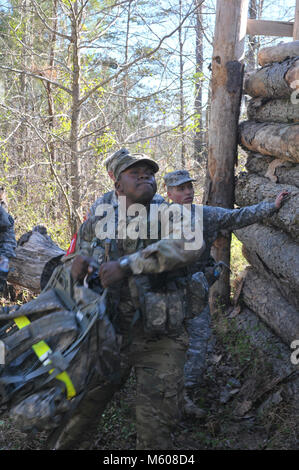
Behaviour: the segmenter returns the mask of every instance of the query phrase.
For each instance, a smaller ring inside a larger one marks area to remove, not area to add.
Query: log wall
[[[247,119],[239,124],[239,144],[247,155],[246,171],[239,174],[236,180],[235,201],[239,207],[254,204],[264,200],[273,200],[282,189],[290,190],[291,196],[278,213],[260,223],[235,231],[236,235],[243,245],[243,253],[249,264],[242,276],[243,287],[238,300],[242,307],[238,322],[244,325],[253,320],[269,329],[273,341],[290,351],[292,342],[299,339],[299,115],[299,40],[262,50],[259,54],[261,68],[246,77],[243,93],[250,97],[247,107]],[[299,368],[287,363],[293,370]],[[248,333],[254,335],[249,327]]]

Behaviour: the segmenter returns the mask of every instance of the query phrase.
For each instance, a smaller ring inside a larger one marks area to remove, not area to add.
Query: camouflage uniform
[[[212,245],[220,234],[220,230],[227,230],[232,231],[260,221],[265,217],[269,217],[277,210],[274,202],[262,202],[260,204],[233,210],[209,206],[203,206],[203,237],[205,244],[205,250],[201,257],[193,264],[187,268],[192,277],[187,288],[189,301],[189,308],[192,308],[193,318],[187,321],[187,328],[189,336],[189,346],[187,354],[187,359],[185,367],[185,386],[189,388],[199,385],[206,366],[206,356],[209,340],[211,336],[211,323],[210,312],[208,302],[208,289],[215,282],[215,278],[206,279],[203,275],[198,274],[213,269],[215,262],[211,255],[211,251]],[[195,180],[190,177],[189,173],[185,170],[180,170],[169,173],[163,177],[167,186],[176,186]],[[195,206],[192,204],[192,211],[193,231],[196,225],[195,214]],[[202,293],[203,289],[207,291],[206,300],[203,304],[204,295]]]
[[[9,270],[9,259],[16,256],[15,253],[15,249],[17,245],[15,237],[14,226],[14,221],[11,215],[7,213],[2,204],[0,206],[0,292],[2,292],[6,285],[6,282]]]
[[[202,255],[192,268],[197,271],[204,271],[207,266],[211,266],[211,251],[212,245],[219,236],[221,230],[227,230],[231,231],[259,222],[273,214],[277,210],[274,202],[264,202],[239,209],[228,209],[217,207],[207,206],[203,206],[203,236],[205,243],[205,249]],[[188,328],[190,336],[190,343],[185,372],[187,379],[186,386],[196,386],[200,381],[205,368],[207,348],[211,334],[209,305],[207,301],[199,316],[189,321]]]
[[[6,212],[4,208],[0,204],[0,255],[5,256],[8,258],[15,257],[15,249],[17,245],[15,237],[14,226],[14,220],[12,216]]]
[[[183,371],[188,340],[183,322],[173,331],[163,334],[153,334],[145,333],[141,317],[136,320],[136,292],[135,275],[149,275],[160,286],[165,284],[164,272],[176,269],[193,262],[202,252],[202,248],[193,251],[184,249],[184,239],[160,239],[160,234],[157,239],[137,239],[111,240],[109,247],[109,261],[115,260],[127,255],[133,275],[121,282],[109,288],[111,311],[114,324],[121,339],[122,347],[121,353],[122,367],[120,384],[105,384],[90,390],[72,418],[60,434],[58,439],[50,441],[55,449],[84,448],[90,446],[90,435],[94,434],[99,419],[107,404],[127,379],[131,370],[135,369],[137,384],[136,419],[137,423],[137,449],[172,449],[171,433],[180,420],[183,396]],[[80,255],[91,256],[100,264],[107,258],[107,241],[96,238],[96,225],[100,218],[96,216],[90,216],[80,229],[77,243]],[[115,200],[114,208],[117,222],[118,205]],[[127,223],[131,222],[133,218],[128,218]],[[173,295],[177,295],[176,288]]]

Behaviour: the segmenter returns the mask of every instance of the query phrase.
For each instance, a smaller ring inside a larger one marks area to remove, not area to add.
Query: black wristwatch
[[[118,262],[121,269],[126,275],[130,275],[132,274],[132,270],[130,266],[130,262],[128,257],[125,256],[125,257],[120,258]]]

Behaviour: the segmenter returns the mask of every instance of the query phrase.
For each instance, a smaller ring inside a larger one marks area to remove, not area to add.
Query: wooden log
[[[267,222],[285,231],[295,240],[299,241],[299,189],[293,186],[276,184],[263,177],[248,173],[241,173],[238,178],[235,191],[236,203],[240,206],[244,206],[256,204],[264,200],[274,201],[279,192],[285,189],[291,193],[289,200],[284,203],[280,210],[267,219]]]
[[[239,143],[246,149],[266,155],[269,155],[280,159],[284,161],[290,161],[295,163],[299,163],[299,124],[258,123],[254,121],[243,121],[239,127]]]
[[[275,274],[273,270],[269,269],[269,268],[263,261],[256,252],[251,250],[243,243],[242,249],[242,253],[244,257],[248,262],[253,267],[258,271],[261,276],[266,279],[270,282],[276,287],[278,292],[292,305],[299,311],[299,298],[298,293],[294,291],[287,282],[281,282],[281,277]]]
[[[41,275],[48,276],[65,252],[55,244],[47,234],[45,228],[39,231],[36,228],[32,231],[27,233],[22,236],[18,242],[18,245],[16,249],[16,258],[12,258],[10,261],[10,267],[11,269],[8,276],[8,282],[28,289],[34,293],[39,293],[41,289]],[[48,274],[44,271],[50,270]]]
[[[292,240],[288,235],[274,228],[259,224],[252,225],[235,231],[236,236],[243,244],[245,248],[243,251],[244,255],[251,265],[273,282],[280,291],[287,301],[298,308],[299,306],[299,245]]]
[[[247,107],[247,116],[249,120],[260,122],[294,123],[299,122],[299,108],[298,103],[292,103],[291,98],[285,99],[254,98],[248,102]]]
[[[216,14],[216,24],[213,47],[211,93],[211,107],[209,131],[208,170],[207,177],[209,181],[208,193],[205,197],[206,202],[210,205],[232,208],[234,200],[234,168],[237,155],[238,133],[238,123],[242,90],[244,49],[248,11],[248,0],[237,1],[233,0],[218,0]],[[228,304],[230,297],[229,274],[227,271],[211,290],[211,297],[216,300],[220,298],[222,303]],[[219,237],[214,247],[214,256],[229,264],[230,260],[230,234],[226,237]]]
[[[269,36],[288,37],[292,37],[293,33],[294,23],[291,22],[281,21],[266,20],[250,19],[249,17],[247,24],[247,34],[252,36],[256,35]]]
[[[249,95],[255,98],[259,97],[272,98],[288,98],[295,90],[299,88],[299,58],[291,58],[293,59],[288,59],[280,63],[275,63],[264,67],[256,71],[246,75],[244,81],[244,93]]]
[[[249,410],[257,404],[260,408],[262,402],[266,399],[265,405],[270,398],[274,390],[276,394],[278,385],[284,399],[282,400],[293,403],[297,409],[297,398],[299,390],[299,378],[297,373],[298,367],[290,361],[290,357],[292,352],[289,345],[284,344],[280,339],[259,317],[256,313],[245,306],[240,313],[234,319],[236,328],[243,335],[245,334],[248,341],[254,350],[254,354],[260,359],[260,364],[264,370],[259,369],[255,375],[250,371],[249,377],[245,372],[240,391],[236,396],[235,401],[237,402],[234,407],[233,414],[239,416],[247,415]]]
[[[272,174],[272,180],[278,183],[283,184],[287,184],[293,186],[299,187],[299,165],[291,163],[286,161],[284,162],[279,160],[280,165],[273,169]],[[278,160],[271,157],[256,153],[249,152],[245,166],[248,171],[259,175],[263,177],[269,177],[269,165],[273,164],[273,162]],[[268,176],[266,175],[268,172]]]
[[[288,58],[299,57],[299,41],[293,41],[285,43],[281,43],[277,45],[263,48],[259,51],[258,56],[258,62],[260,66],[264,66],[268,64],[271,64],[275,62],[281,62]]]
[[[267,279],[263,278],[254,268],[250,267],[246,269],[246,274],[241,294],[243,302],[261,318],[268,326],[272,330],[288,345],[297,338],[299,330],[299,311],[288,302],[277,290],[275,285]]]

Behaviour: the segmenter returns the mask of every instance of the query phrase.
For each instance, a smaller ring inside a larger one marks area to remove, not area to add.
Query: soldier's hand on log
[[[116,282],[120,281],[120,280],[124,279],[125,275],[124,271],[121,268],[118,261],[109,261],[111,262],[103,263],[101,266],[99,271],[99,275],[101,282],[102,286],[105,288]]]
[[[86,275],[91,273],[93,272],[93,268],[94,267],[90,266],[91,258],[80,255],[77,255],[74,260],[72,264],[71,271],[72,278],[76,281],[83,281]]]
[[[278,195],[275,200],[275,205],[277,209],[280,209],[282,205],[282,203],[288,199],[290,195],[290,193],[286,190],[282,190]]]

